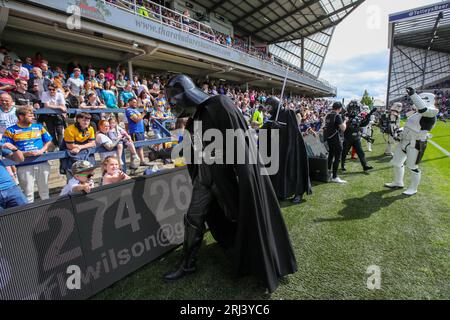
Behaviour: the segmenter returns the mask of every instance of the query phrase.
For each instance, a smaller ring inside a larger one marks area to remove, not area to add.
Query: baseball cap
[[[72,175],[78,174],[80,173],[87,172],[95,170],[98,166],[96,166],[92,165],[89,161],[83,160],[79,160],[74,163],[73,163],[71,168],[72,170]]]

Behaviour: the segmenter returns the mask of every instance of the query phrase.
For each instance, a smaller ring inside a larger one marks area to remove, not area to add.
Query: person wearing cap
[[[331,171],[332,169],[332,176],[331,181],[337,183],[342,184],[347,182],[341,179],[336,175],[338,170],[343,148],[342,142],[341,135],[346,129],[346,125],[342,118],[340,114],[343,107],[341,102],[335,102],[332,107],[332,111],[326,115],[325,120],[325,124],[323,130],[324,137],[326,140],[329,148],[328,161],[328,170]]]
[[[71,169],[73,176],[64,187],[61,191],[60,196],[81,192],[89,193],[95,186],[93,179],[94,175],[94,170],[97,168],[88,161],[84,160],[79,160],[72,164]]]
[[[20,78],[28,81],[30,77],[29,72],[29,70],[23,66],[23,62],[21,59],[17,59],[13,62],[15,62],[15,67],[16,65],[19,69],[19,74]]]

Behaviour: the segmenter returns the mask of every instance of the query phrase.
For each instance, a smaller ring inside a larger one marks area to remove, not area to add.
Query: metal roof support
[[[352,8],[350,12],[346,13],[349,14],[365,1],[366,0],[358,0],[354,2],[337,10],[319,18],[305,25],[301,25],[301,28],[305,29],[309,27],[314,26],[315,24],[320,22],[331,17],[332,16],[337,14],[350,8]],[[287,41],[289,36],[298,32],[298,30],[294,30],[294,31],[288,33],[284,35],[284,38],[277,42],[280,42]],[[342,19],[340,19],[335,22],[325,27],[321,27],[323,28],[315,30],[318,32],[331,27],[339,23]],[[261,30],[265,29],[265,27],[264,27],[259,30]]]
[[[277,1],[278,0],[270,0],[266,2],[264,2],[259,6],[253,9],[252,12],[246,13],[245,15],[241,16],[234,20],[232,22],[233,25],[240,21],[248,18],[252,16],[256,13],[260,11],[269,5]]]
[[[319,0],[311,0],[307,2],[306,2],[301,6],[293,11],[289,12],[290,13],[286,14],[275,20],[270,22],[269,24],[263,25],[263,27],[261,27],[259,31],[263,30],[279,22],[284,20],[289,17],[293,16],[295,14],[300,12],[308,7],[317,3],[321,1]],[[298,30],[295,31],[298,32]]]
[[[391,38],[390,49],[390,58],[389,62],[388,81],[387,93],[386,102],[386,108],[390,107],[389,106],[390,100],[391,82],[392,74],[393,58],[394,42],[395,24],[392,25],[390,40]]]
[[[395,46],[395,50],[396,49],[402,54],[412,63],[422,72],[424,71],[424,69],[418,65],[415,61],[411,59],[411,57],[406,54],[402,49],[399,48],[401,47]]]
[[[303,36],[301,39],[301,70],[304,71],[305,69],[305,39]]]
[[[228,2],[229,1],[224,0],[226,1],[220,1],[214,4],[213,7],[207,9],[210,11],[213,11],[218,8],[222,6],[224,4]]]
[[[432,36],[429,43],[428,47],[425,54],[424,64],[423,71],[422,84],[421,88],[424,89],[425,83],[426,70],[427,66],[428,55],[432,45],[436,37],[437,31],[440,21],[444,16],[443,12],[440,12],[437,17],[436,20],[435,24],[432,31]]]

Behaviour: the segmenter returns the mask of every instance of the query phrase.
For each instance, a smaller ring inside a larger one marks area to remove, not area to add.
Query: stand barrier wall
[[[184,236],[183,216],[188,208],[192,192],[191,182],[186,168],[179,168],[149,176],[143,176],[117,184],[100,187],[88,194],[79,194],[38,202],[21,207],[10,209],[0,216],[0,300],[13,299],[85,299],[97,293],[181,244]],[[67,280],[71,283],[77,272],[68,272],[68,266],[77,266],[81,270],[80,279],[81,289],[68,289]]]

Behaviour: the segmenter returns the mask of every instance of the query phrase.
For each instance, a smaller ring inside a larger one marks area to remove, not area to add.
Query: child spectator
[[[120,182],[126,180],[131,179],[131,177],[127,175],[122,171],[120,169],[119,161],[116,157],[112,156],[108,156],[103,160],[102,165],[103,170],[102,185],[106,185]]]
[[[123,129],[118,125],[116,119],[112,118],[109,121],[110,129],[108,133],[109,138],[114,142],[118,141],[117,148],[117,154],[119,161],[120,165],[122,165],[121,161],[124,148],[124,143],[130,151],[131,157],[131,164],[130,166],[132,170],[136,169],[135,162],[139,160],[134,144],[129,134]]]
[[[71,169],[73,176],[64,187],[61,192],[60,196],[81,192],[90,193],[95,186],[93,179],[95,167],[88,161],[83,160],[79,160],[72,164]]]

